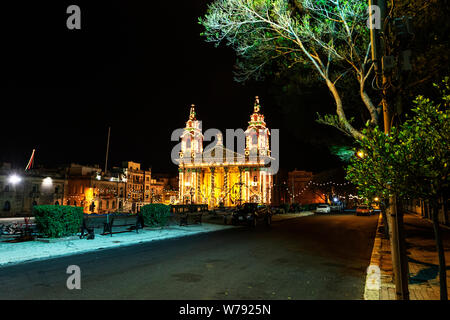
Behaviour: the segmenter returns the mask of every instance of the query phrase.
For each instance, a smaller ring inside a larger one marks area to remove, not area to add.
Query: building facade
[[[125,206],[125,198],[126,182],[123,177],[106,174],[97,166],[87,166],[72,164],[67,168],[67,185],[65,195],[65,204],[68,205],[83,207],[84,213],[90,213],[101,214],[124,211]]]
[[[221,205],[226,206],[235,206],[245,202],[254,202],[264,204],[270,204],[272,199],[272,176],[267,168],[272,159],[269,144],[269,138],[270,132],[260,111],[259,99],[256,97],[253,114],[251,114],[245,134],[245,149],[243,153],[238,153],[224,147],[221,133],[216,135],[217,142],[214,147],[203,149],[203,136],[200,126],[200,122],[196,117],[195,107],[191,106],[189,118],[181,138],[181,149],[177,161],[179,165],[179,186],[178,203],[208,204],[209,208]]]
[[[25,171],[12,168],[11,164],[4,163],[0,165],[0,216],[7,216],[26,215],[31,214],[32,208],[36,205],[61,205],[64,201],[64,194],[66,185],[64,170],[60,169],[51,170],[42,168],[38,168]]]
[[[129,161],[122,163],[122,167],[115,167],[105,173],[98,165],[89,166],[85,165],[73,164],[57,169],[49,169],[41,168],[26,170],[12,168],[11,163],[0,164],[0,215],[5,217],[31,215],[34,205],[66,205],[82,207],[85,214],[102,214],[119,212],[128,213],[140,212],[141,206],[152,203],[163,203],[168,204],[175,203],[178,192],[170,187],[174,182],[173,177],[169,176],[164,179],[152,179],[151,170],[142,170],[139,163]]]

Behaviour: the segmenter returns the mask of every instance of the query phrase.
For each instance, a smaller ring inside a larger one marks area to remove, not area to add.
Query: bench
[[[192,214],[187,214],[187,213],[179,216],[180,224],[180,226],[185,226],[189,225],[188,220],[189,217],[191,217],[192,223],[190,224],[202,224],[202,213]]]
[[[112,217],[110,221],[108,216],[107,221],[108,222],[104,222],[104,226],[103,233],[100,235],[105,235],[110,234],[112,238],[112,233],[120,233],[133,231],[135,230],[137,234],[139,229],[143,229],[145,227],[143,218],[141,215],[137,214],[135,223],[130,224],[114,225],[114,223],[115,217]],[[123,231],[113,232],[113,227],[126,227],[124,226],[129,226],[128,230]]]
[[[93,227],[89,227],[87,223],[88,219],[89,218],[84,218],[83,221],[81,229],[80,239],[81,239],[86,236],[87,240],[91,240],[95,238],[94,228]]]
[[[38,235],[38,230],[36,224],[30,222],[30,218],[25,217],[24,219],[24,223],[21,223],[17,222],[7,225],[1,224],[0,227],[0,236],[4,234],[6,235],[13,236],[17,236],[21,239],[26,239],[24,238],[30,239],[37,235]]]

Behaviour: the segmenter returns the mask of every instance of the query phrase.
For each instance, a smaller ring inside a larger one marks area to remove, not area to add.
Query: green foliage
[[[283,209],[285,213],[288,213],[290,211],[290,207],[291,208],[289,203],[283,203],[282,205],[281,203],[281,208]]]
[[[361,100],[370,113],[372,124],[376,125],[378,121],[374,106],[365,91],[365,82],[373,69],[369,60],[370,52],[369,47],[370,41],[369,30],[366,25],[368,17],[367,2],[358,0],[336,1],[296,0],[215,0],[209,5],[206,15],[198,21],[204,28],[203,34],[207,41],[218,45],[223,42],[234,49],[238,57],[235,79],[241,82],[251,79],[262,79],[267,75],[279,74],[291,69],[303,70],[296,75],[310,82],[319,80],[329,89],[336,103],[336,116],[325,116],[319,119],[320,123],[336,127],[347,135],[360,139],[361,134],[350,123],[353,119],[347,120],[340,95],[337,89],[338,82],[345,78],[349,78],[358,85],[357,96],[361,96]],[[311,72],[316,76],[311,78]]]
[[[292,203],[291,206],[291,211],[295,213],[298,212],[302,211],[301,210],[301,207],[299,203]]]
[[[145,225],[151,226],[152,227],[156,227],[163,226],[167,225],[170,215],[170,206],[162,204],[149,204],[142,207],[140,213],[143,217]]]
[[[326,70],[340,75],[342,61],[348,60],[353,61],[356,55],[363,57],[369,41],[369,32],[366,26],[367,16],[367,2],[358,0],[338,1],[340,2],[328,1],[302,0],[291,1],[285,0],[217,0],[209,5],[206,15],[198,20],[205,30],[201,34],[208,41],[219,45],[223,40],[237,52],[239,59],[237,64],[238,70],[235,77],[239,81],[244,81],[250,78],[261,78],[277,69],[288,69],[298,64],[302,64],[306,68],[317,67],[325,73],[325,66],[319,66],[310,54],[318,53],[323,58],[328,59],[334,68]]]
[[[82,225],[83,217],[83,208],[81,207],[54,205],[44,205],[40,206],[34,206],[33,211],[35,216],[35,220],[40,233],[47,237],[53,238],[57,238],[72,235],[77,233]]]
[[[337,156],[344,162],[350,162],[351,158],[353,157],[355,153],[353,149],[351,147],[347,146],[340,146],[334,145],[329,148],[331,153]]]
[[[355,154],[363,155],[353,157],[347,169],[347,179],[357,185],[360,195],[370,199],[377,196],[385,200],[390,194],[394,194],[403,199],[413,198],[428,199],[437,199],[442,193],[444,188],[448,188],[449,177],[448,164],[450,157],[450,130],[449,121],[450,113],[449,104],[450,98],[449,93],[449,81],[447,76],[440,87],[442,101],[438,103],[419,95],[414,101],[413,116],[408,118],[398,129],[393,127],[389,136],[377,128],[371,129],[367,128],[364,132],[365,138],[359,142],[360,147],[355,150]]]

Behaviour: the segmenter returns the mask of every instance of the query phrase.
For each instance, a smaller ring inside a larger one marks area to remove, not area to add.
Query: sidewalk
[[[315,213],[310,211],[303,211],[305,212],[295,213],[290,213],[273,215],[272,218],[272,222],[274,222],[291,219],[295,218],[304,217],[312,215],[316,214]]]
[[[409,291],[411,300],[439,300],[439,288],[438,259],[433,230],[432,223],[418,216],[410,214],[404,214],[404,220],[405,232],[409,271]],[[381,286],[379,296],[379,300],[395,300],[395,286],[393,280],[392,264],[389,240],[381,238],[381,242],[378,249],[379,259],[379,264],[381,271]],[[450,289],[450,230],[441,227],[446,256],[447,272],[447,285]]]
[[[207,223],[200,225],[190,225],[181,227],[173,225],[162,228],[145,228],[137,233],[134,231],[102,236],[103,228],[95,228],[95,239],[91,240],[83,239],[79,239],[79,236],[75,236],[58,239],[39,239],[34,241],[20,242],[15,243],[7,242],[8,238],[7,236],[0,237],[0,266],[10,265],[34,260],[45,259],[81,253],[103,249],[138,244],[158,240],[177,238],[197,234],[222,230],[232,228],[232,226]],[[126,227],[122,228],[116,228],[117,231],[126,230]]]

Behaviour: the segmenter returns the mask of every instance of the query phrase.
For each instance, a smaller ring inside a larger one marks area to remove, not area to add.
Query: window
[[[5,201],[3,208],[3,211],[10,211],[11,207],[10,203],[9,201]]]
[[[191,139],[189,136],[186,141],[186,149],[190,149],[191,147]]]
[[[10,191],[10,187],[9,184],[6,184],[4,188],[5,193],[6,192],[9,192]]]
[[[57,194],[59,193],[59,187],[55,187],[55,189],[54,193]]]
[[[253,135],[252,133],[252,143],[253,145],[257,145],[258,140],[258,136],[254,133]]]

